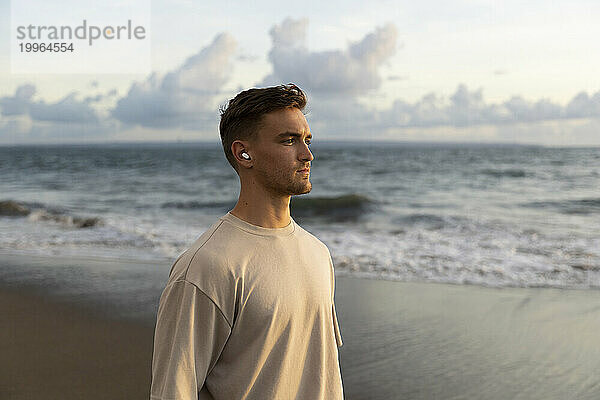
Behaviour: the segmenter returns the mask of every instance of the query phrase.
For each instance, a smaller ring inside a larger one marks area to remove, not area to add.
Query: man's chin
[[[292,195],[300,195],[309,193],[312,189],[312,184],[311,186],[310,181],[308,184],[300,188],[297,188],[297,190],[293,190],[291,194]]]

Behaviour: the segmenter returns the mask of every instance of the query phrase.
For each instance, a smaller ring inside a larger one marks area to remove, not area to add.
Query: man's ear
[[[237,140],[232,143],[231,150],[234,157],[240,166],[246,168],[252,168],[252,159],[251,154],[249,149],[248,151],[248,146],[247,142]]]

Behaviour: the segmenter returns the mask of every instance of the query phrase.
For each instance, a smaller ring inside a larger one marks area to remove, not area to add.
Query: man
[[[297,86],[290,84],[240,92],[221,112],[220,133],[226,158],[239,175],[241,188],[237,204],[206,231],[173,264],[169,279],[160,299],[155,331],[152,370],[151,399],[213,399],[218,400],[255,399],[283,399],[331,400],[344,399],[337,349],[342,343],[334,303],[334,268],[328,248],[314,236],[299,226],[290,216],[289,204],[291,196],[310,192],[312,187],[309,178],[311,162],[314,158],[309,148],[312,136],[302,111],[306,104],[306,96]]]

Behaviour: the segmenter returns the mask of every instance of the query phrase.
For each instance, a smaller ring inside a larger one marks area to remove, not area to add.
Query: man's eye
[[[291,143],[295,141],[296,139],[294,138],[290,138],[292,139],[289,139],[283,142],[286,143]],[[309,145],[311,144],[311,140],[307,140],[306,142],[308,146]]]

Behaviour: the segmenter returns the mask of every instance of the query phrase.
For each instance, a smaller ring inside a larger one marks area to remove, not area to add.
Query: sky
[[[286,2],[277,1],[223,2],[187,0],[149,1],[150,64],[145,73],[16,73],[11,72],[11,1],[0,0],[0,144],[129,142],[148,141],[218,141],[219,107],[243,89],[293,82],[306,91],[309,99],[306,114],[314,141],[341,140],[540,144],[548,146],[600,146],[600,25],[596,21],[600,8],[599,1],[501,1],[473,0],[449,1],[384,1],[368,3],[350,0]],[[50,18],[48,12],[33,6],[28,16],[39,21]],[[84,17],[90,20],[103,16],[91,1]],[[57,15],[70,8],[67,0],[51,2]],[[119,56],[104,59],[118,69]],[[127,0],[106,0],[107,4],[127,3]]]

